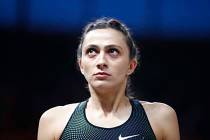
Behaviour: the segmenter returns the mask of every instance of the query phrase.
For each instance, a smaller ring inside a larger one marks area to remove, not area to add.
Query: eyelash
[[[95,48],[91,48],[87,49],[87,52],[85,53],[90,53],[92,51],[97,52]]]
[[[98,52],[99,51],[95,48],[88,48],[86,52],[86,54],[90,57],[94,57]],[[109,48],[107,51],[107,53],[111,55],[113,57],[114,57],[118,56],[120,52],[119,51],[118,49],[114,48]]]
[[[114,48],[110,48],[108,51],[109,53],[113,53],[113,51],[117,52],[119,55],[119,53],[118,49]]]
[[[94,57],[96,55],[97,51],[95,48],[88,48],[86,52],[86,54],[90,57]]]

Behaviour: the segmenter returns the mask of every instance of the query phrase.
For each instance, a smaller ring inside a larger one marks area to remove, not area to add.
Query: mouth
[[[98,72],[93,75],[96,76],[97,79],[103,80],[109,77],[110,75],[111,77],[111,74],[104,72]]]
[[[112,76],[108,73],[104,72],[99,72],[94,74],[95,75],[103,75]]]

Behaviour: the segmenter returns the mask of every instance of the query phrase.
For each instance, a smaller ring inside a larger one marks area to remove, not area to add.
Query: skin
[[[129,51],[123,34],[113,29],[98,29],[88,32],[85,38],[82,49],[82,57],[78,61],[80,68],[81,72],[87,80],[90,93],[90,97],[87,104],[86,113],[87,120],[94,125],[101,127],[109,128],[121,125],[122,124],[127,121],[131,114],[131,106],[128,99],[125,95],[125,90],[128,76],[132,74],[136,67],[137,63],[135,59],[129,59]],[[169,106],[165,104],[161,103],[152,103],[144,101],[141,101],[146,113],[153,130],[156,136],[157,140],[179,140],[179,130],[177,118],[175,111]],[[59,106],[48,110],[41,116],[39,124],[38,135],[38,140],[58,140],[64,129],[71,115],[78,104],[78,103],[63,106]],[[107,74],[99,74],[99,72],[103,72]]]

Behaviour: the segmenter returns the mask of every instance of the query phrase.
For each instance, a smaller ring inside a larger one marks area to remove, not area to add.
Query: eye
[[[86,54],[90,57],[94,57],[97,53],[97,52],[96,48],[88,48],[86,52]]]
[[[108,51],[109,54],[113,57],[117,57],[119,54],[119,50],[115,48],[110,48]]]

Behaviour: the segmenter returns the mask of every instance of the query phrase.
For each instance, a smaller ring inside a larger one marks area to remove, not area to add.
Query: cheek
[[[116,64],[118,65],[115,65],[115,72],[119,74],[120,75],[126,75],[127,74],[129,65],[127,61],[121,61]]]
[[[85,59],[83,59],[81,64],[82,66],[83,73],[86,78],[89,74],[90,74],[92,66],[90,62]]]
[[[81,70],[83,75],[87,82],[88,80],[89,82],[90,76],[90,75],[88,67],[85,65],[83,65],[83,69]]]

